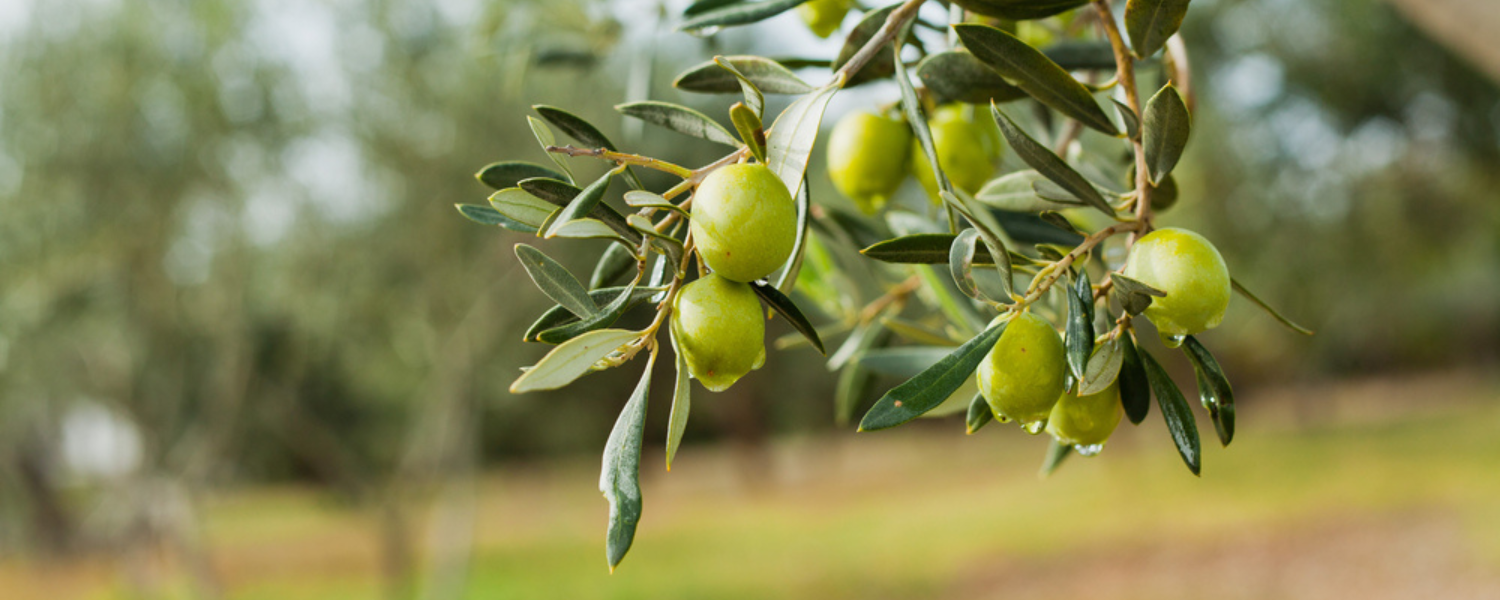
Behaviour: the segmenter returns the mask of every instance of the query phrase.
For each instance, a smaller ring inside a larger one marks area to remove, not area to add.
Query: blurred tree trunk
[[[1495,43],[1500,36],[1500,4],[1492,0],[1388,0],[1392,5],[1408,20],[1451,51],[1465,59],[1493,80],[1500,82],[1500,44]]]

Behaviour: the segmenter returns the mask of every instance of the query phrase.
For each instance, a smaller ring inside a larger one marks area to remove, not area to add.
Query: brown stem
[[[568,145],[566,146],[547,146],[546,151],[573,157],[587,156],[612,161],[619,165],[635,165],[669,173],[685,178],[693,176],[693,171],[685,167],[648,157],[608,150],[604,148],[581,148]]]
[[[1044,271],[1046,275],[1038,277],[1021,301],[1012,306],[1012,310],[1019,310],[1034,302],[1062,277],[1077,259],[1108,238],[1118,233],[1127,231],[1138,232],[1143,228],[1143,223],[1135,221],[1126,221],[1109,226],[1092,234],[1061,259],[1048,266]]]
[[[1111,45],[1117,65],[1117,77],[1125,93],[1128,106],[1139,118],[1142,112],[1134,71],[1134,60],[1126,47],[1109,5],[1109,0],[1093,0],[1093,4],[1098,12],[1101,24],[1105,31]],[[1135,155],[1136,175],[1135,215],[1137,220],[1145,225],[1132,233],[1127,243],[1127,249],[1144,231],[1149,230],[1152,217],[1150,206],[1151,187],[1141,139],[1138,135],[1131,139]]]

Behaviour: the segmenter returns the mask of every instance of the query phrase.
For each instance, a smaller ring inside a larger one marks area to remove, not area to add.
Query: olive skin
[[[829,174],[836,188],[866,214],[874,214],[883,208],[904,180],[907,173],[910,156],[912,135],[910,128],[904,121],[862,111],[848,114],[836,124],[828,141],[827,157]]]
[[[1123,412],[1117,380],[1104,390],[1094,394],[1083,396],[1064,393],[1051,411],[1047,424],[1046,430],[1061,442],[1069,445],[1088,446],[1103,444],[1119,424]]]
[[[950,105],[937,109],[928,123],[940,164],[950,181],[955,187],[971,194],[976,192],[993,176],[1001,149],[1001,140],[997,125],[990,119],[978,119],[965,116],[965,106]],[[934,204],[941,204],[937,182],[925,153],[921,148],[919,140],[913,140],[911,171]]]
[[[671,331],[679,352],[683,354],[692,376],[697,379],[708,389],[716,392],[725,390],[747,373],[763,366],[766,356],[764,343],[765,317],[757,296],[748,284],[729,280],[713,273],[685,285],[674,300],[671,321]]]
[[[838,30],[852,4],[852,0],[812,0],[798,6],[799,14],[812,32],[819,38],[827,38],[834,32]]]
[[[1179,343],[1182,336],[1191,335],[1217,326],[1225,314],[1231,295],[1230,276],[1221,255],[1209,241],[1199,234],[1184,229],[1166,228],[1157,230],[1137,240],[1131,249],[1124,275],[1165,292],[1167,296],[1154,298],[1143,314],[1152,322],[1169,345]]]
[[[735,164],[716,169],[700,184],[692,203],[690,228],[700,257],[706,265],[721,276],[737,282],[751,282],[770,274],[787,261],[795,245],[796,231],[796,207],[786,187],[770,169],[760,164]]]
[[[1047,419],[1065,389],[1067,369],[1064,346],[1060,335],[1045,319],[1028,312],[1013,318],[994,347],[980,363],[977,372],[977,381],[980,391],[997,418],[1013,420],[1023,425],[1035,423]]]

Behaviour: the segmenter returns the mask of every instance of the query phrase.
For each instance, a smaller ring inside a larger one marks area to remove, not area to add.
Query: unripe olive
[[[796,208],[787,188],[769,168],[759,164],[737,164],[722,167],[714,171],[700,184],[692,202],[690,227],[700,258],[715,272],[732,281],[749,282],[765,277],[787,261],[795,245],[796,231]]]
[[[1080,396],[1064,393],[1053,408],[1048,419],[1046,430],[1064,444],[1087,447],[1103,444],[1117,427],[1122,415],[1122,407],[1117,380],[1104,390],[1094,394]]]
[[[855,112],[842,117],[834,128],[828,142],[828,168],[831,179],[839,191],[852,200],[865,214],[873,214],[882,209],[907,175],[912,136],[910,128],[904,121],[866,112]]]
[[[977,382],[982,395],[998,418],[1007,418],[1024,425],[1031,425],[1047,419],[1066,386],[1065,378],[1067,370],[1064,345],[1058,333],[1045,319],[1028,312],[1013,318],[994,347],[980,363],[977,373]]]
[[[723,391],[748,372],[762,367],[766,356],[764,344],[765,322],[763,311],[755,293],[748,284],[729,280],[715,274],[709,274],[684,286],[674,301],[671,326],[678,351],[683,354],[692,375],[711,391]]]
[[[811,31],[820,38],[827,38],[840,27],[845,16],[852,4],[852,0],[813,0],[801,4],[798,8],[798,12]]]
[[[1155,326],[1168,344],[1174,346],[1180,342],[1182,337],[1209,329],[1219,324],[1227,308],[1231,292],[1230,276],[1221,255],[1208,240],[1196,233],[1184,229],[1164,228],[1153,232],[1137,240],[1131,249],[1124,275],[1165,292],[1167,296],[1154,298],[1144,314]]]
[[[995,173],[995,162],[1000,154],[1001,144],[998,126],[989,118],[978,118],[964,113],[971,112],[961,105],[950,105],[937,109],[928,123],[940,164],[950,181],[955,187],[971,194],[979,190]],[[920,140],[913,140],[911,171],[934,203],[941,203],[937,183],[928,159],[920,146]]]

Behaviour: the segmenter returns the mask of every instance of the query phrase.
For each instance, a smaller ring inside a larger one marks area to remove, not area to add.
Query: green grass
[[[1483,401],[1380,421],[1296,429],[1247,414],[1232,448],[1220,449],[1207,428],[1203,478],[1195,478],[1182,466],[1155,411],[1141,428],[1126,427],[1098,459],[1071,458],[1055,476],[1043,482],[1035,474],[1046,444],[1009,426],[991,425],[975,436],[961,436],[962,424],[784,442],[768,457],[777,467],[769,483],[753,487],[739,476],[734,455],[721,449],[688,447],[668,475],[657,452],[643,462],[644,516],[634,547],[616,574],[607,572],[602,542],[607,508],[596,490],[597,472],[591,458],[496,471],[481,482],[473,529],[477,546],[467,579],[469,599],[523,598],[886,598],[943,596],[967,580],[1009,563],[1055,564],[1077,555],[1122,552],[1152,544],[1211,545],[1247,532],[1271,531],[1293,536],[1326,523],[1392,524],[1418,513],[1460,530],[1464,556],[1493,570],[1500,562],[1500,403]],[[380,596],[375,515],[337,506],[308,491],[280,490],[239,494],[209,502],[207,530],[234,600],[371,598]]]

